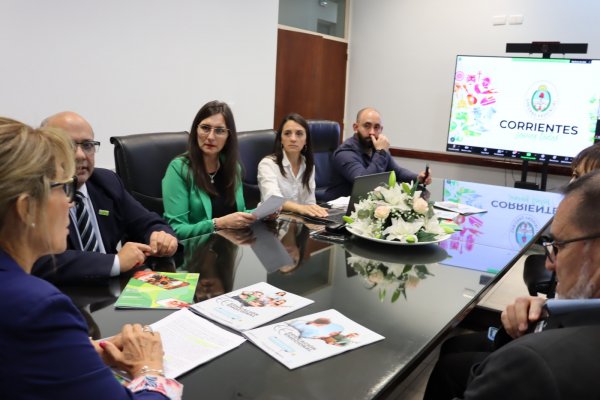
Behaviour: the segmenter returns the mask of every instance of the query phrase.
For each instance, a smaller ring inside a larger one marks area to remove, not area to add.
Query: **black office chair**
[[[161,182],[169,163],[177,156],[185,152],[187,148],[189,136],[187,132],[167,132],[163,133],[150,133],[111,137],[110,142],[115,146],[114,151],[116,171],[121,178],[126,189],[146,208],[157,213],[162,216],[164,210],[162,198],[162,186]]]
[[[273,153],[275,137],[275,131],[270,129],[252,131],[238,132],[238,138],[240,158],[242,166],[242,179],[246,208],[250,209],[255,208],[260,201],[260,192],[257,179],[257,171],[259,162],[266,156]]]
[[[555,291],[555,278],[554,274],[545,268],[545,264],[546,256],[543,254],[530,254],[525,260],[523,272],[523,279],[528,289],[529,294],[532,296],[536,296],[540,293],[546,294],[548,298],[554,297]]]
[[[316,199],[318,203],[323,201],[330,200],[324,198],[325,192],[337,175],[333,170],[332,157],[333,152],[338,146],[340,142],[340,127],[338,123],[334,121],[324,120],[308,120],[315,163],[315,169]]]

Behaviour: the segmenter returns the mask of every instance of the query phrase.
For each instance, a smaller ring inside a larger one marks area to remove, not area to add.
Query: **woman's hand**
[[[256,221],[256,216],[250,213],[242,212],[235,212],[219,218],[216,218],[217,228],[220,229],[243,229],[249,227],[252,223]]]
[[[153,370],[163,370],[163,350],[160,333],[145,329],[139,324],[132,325],[128,324],[123,327],[121,333],[117,336],[120,340],[115,342],[108,340],[99,342],[99,345],[102,350],[100,354],[107,365],[114,366],[127,372],[132,377],[136,377],[144,365]]]
[[[313,205],[298,205],[299,213],[310,217],[314,217],[325,218],[329,215],[327,209],[315,204],[311,204]]]

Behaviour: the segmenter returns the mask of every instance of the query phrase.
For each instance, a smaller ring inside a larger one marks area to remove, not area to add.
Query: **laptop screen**
[[[368,193],[377,187],[388,183],[391,172],[383,172],[374,174],[361,176],[356,177],[354,181],[351,194],[345,216],[346,215],[350,215],[353,210],[354,212],[354,205],[362,199],[364,199]]]

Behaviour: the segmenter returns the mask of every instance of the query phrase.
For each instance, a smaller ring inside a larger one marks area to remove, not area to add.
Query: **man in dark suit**
[[[95,155],[100,143],[95,141],[92,127],[85,119],[73,112],[61,112],[46,119],[41,126],[61,129],[70,135],[75,146],[76,172],[78,182],[76,206],[71,209],[71,220],[68,239],[67,250],[59,255],[43,257],[34,265],[32,273],[56,283],[79,282],[115,276],[143,263],[147,256],[163,257],[172,255],[177,251],[178,243],[173,231],[160,216],[147,210],[126,191],[120,178],[112,171],[95,167]],[[127,240],[118,251],[117,246],[125,237]]]
[[[459,398],[468,399],[577,399],[600,398],[600,387],[597,383],[597,373],[600,369],[600,324],[593,316],[593,311],[581,308],[575,309],[582,317],[563,324],[561,328],[544,330],[536,333],[529,333],[542,317],[545,299],[538,297],[522,297],[507,307],[501,316],[503,328],[496,337],[496,344],[500,334],[510,341],[494,351],[482,361],[473,365],[464,394],[456,393],[441,393],[435,387],[435,378],[428,383],[425,399]],[[570,184],[564,192],[565,196],[558,208],[551,226],[551,239],[544,243],[546,254],[546,268],[555,273],[557,281],[556,294],[559,299],[585,299],[600,298],[600,213],[596,210],[600,200],[600,171],[595,171],[584,176]],[[441,371],[435,366],[432,378]],[[589,307],[591,302],[582,302]]]

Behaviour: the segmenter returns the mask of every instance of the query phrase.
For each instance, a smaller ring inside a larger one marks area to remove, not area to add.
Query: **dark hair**
[[[600,169],[600,144],[594,144],[580,151],[573,160],[572,165],[572,171],[574,175],[577,167],[581,167],[585,174],[591,171],[596,169]],[[574,176],[575,178],[579,178],[579,176]]]
[[[198,127],[203,120],[217,114],[221,114],[224,118],[226,127],[229,131],[228,137],[219,157],[220,157],[221,168],[226,183],[224,197],[226,204],[231,205],[235,205],[235,192],[236,186],[240,177],[238,167],[238,147],[237,132],[232,111],[226,103],[215,100],[205,104],[198,112],[193,120],[189,135],[188,150],[184,157],[187,161],[193,180],[198,188],[214,196],[219,195],[209,180],[208,174],[205,168],[204,159],[204,154],[198,144]]]
[[[581,228],[582,231],[588,233],[596,233],[600,224],[600,214],[597,209],[600,202],[600,170],[596,169],[569,183],[563,191],[565,198],[570,197],[575,197],[578,203],[573,214],[573,219],[570,223]]]
[[[314,167],[314,158],[312,150],[309,126],[306,120],[300,115],[296,113],[290,113],[284,117],[277,132],[274,145],[274,159],[278,166],[281,173],[285,178],[286,174],[282,163],[283,158],[282,137],[284,125],[289,121],[293,121],[301,125],[304,129],[306,133],[306,142],[305,147],[301,150],[301,154],[305,157],[306,168],[302,177],[302,183],[305,188],[310,191],[309,183]]]

